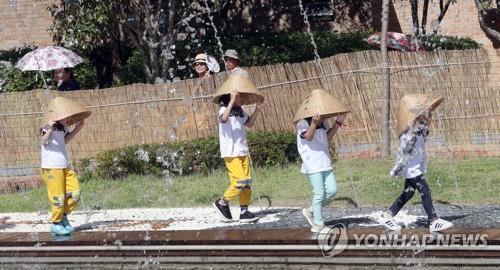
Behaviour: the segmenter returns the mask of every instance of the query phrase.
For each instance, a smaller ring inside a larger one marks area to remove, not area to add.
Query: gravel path
[[[70,216],[70,220],[77,229],[84,231],[116,231],[139,230],[201,230],[214,228],[249,229],[294,228],[306,228],[308,225],[299,208],[275,207],[262,211],[256,208],[250,209],[263,217],[256,224],[243,224],[236,221],[231,223],[220,222],[213,208],[208,206],[197,208],[142,209],[103,210],[95,211],[78,211]],[[462,208],[453,205],[435,204],[437,213],[443,218],[453,222],[456,228],[500,228],[500,205],[466,206]],[[379,227],[379,225],[372,219],[385,209],[379,207],[347,208],[327,207],[323,212],[328,225],[343,223],[349,228],[356,228]],[[50,224],[47,211],[37,213],[6,213],[0,214],[0,218],[9,217],[5,224],[0,225],[0,232],[49,232]],[[427,221],[421,205],[407,205],[396,217],[396,221],[407,228],[423,228],[427,226]],[[239,208],[232,208],[233,216],[237,217],[239,213]]]

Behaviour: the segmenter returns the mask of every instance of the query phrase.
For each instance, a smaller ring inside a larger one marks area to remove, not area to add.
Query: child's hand
[[[52,120],[50,120],[49,123],[49,130],[53,130],[57,122]]]
[[[262,109],[264,101],[265,100],[260,100],[256,105],[256,109]]]
[[[85,122],[82,120],[78,122],[77,121],[76,128],[79,129],[80,129],[84,127],[85,126]]]
[[[312,122],[317,125],[320,125],[318,124],[322,121],[322,117],[319,114],[319,112],[314,116],[312,118]]]
[[[237,96],[238,96],[239,93],[235,91],[234,91],[230,93],[230,99],[231,101],[235,101]]]
[[[345,119],[347,114],[345,113],[343,114],[341,114],[337,116],[336,121],[336,122],[343,123]]]

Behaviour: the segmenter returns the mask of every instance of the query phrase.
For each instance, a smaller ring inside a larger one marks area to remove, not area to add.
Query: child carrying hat
[[[84,119],[90,116],[91,112],[86,110],[81,106],[73,101],[63,97],[56,97],[49,103],[48,110],[44,124],[40,130],[41,136],[41,169],[42,177],[46,185],[49,200],[51,203],[51,219],[52,225],[49,232],[59,235],[67,235],[73,232],[73,228],[70,224],[67,215],[73,211],[80,199],[80,187],[75,173],[70,167],[70,163],[67,152],[66,146],[84,126]],[[71,131],[68,130],[68,127],[76,123],[76,127]]]
[[[431,119],[431,112],[444,101],[442,97],[433,97],[421,94],[413,94],[404,96],[400,103],[397,126],[400,142],[395,165],[389,174],[392,176],[398,176],[406,178],[403,192],[394,202],[387,212],[383,213],[378,220],[380,224],[391,230],[400,230],[401,226],[396,223],[393,218],[400,210],[413,196],[416,189],[420,192],[423,206],[428,218],[430,224],[429,229],[432,232],[444,230],[452,227],[452,223],[439,218],[436,213],[432,202],[431,191],[427,183],[424,175],[427,170],[427,160],[425,144],[429,135],[429,126]]]
[[[302,210],[303,214],[311,226],[311,231],[317,233],[326,233],[328,229],[325,225],[322,214],[322,208],[334,197],[337,192],[337,187],[334,173],[332,167],[329,149],[329,142],[343,124],[346,115],[349,110],[331,95],[322,89],[314,89],[301,105],[295,115],[294,120],[296,124],[297,136],[297,147],[302,160],[301,172],[305,174],[311,186],[313,195],[311,206]],[[332,117],[336,117],[335,123],[331,128],[325,120]]]
[[[229,206],[229,202],[239,198],[241,210],[239,220],[241,222],[254,222],[259,218],[247,209],[251,201],[251,188],[252,182],[249,152],[246,136],[246,127],[252,127],[261,108],[262,103],[264,99],[262,95],[248,78],[240,75],[232,75],[221,87],[215,95],[213,101],[220,105],[218,123],[219,121],[219,130],[220,148],[221,156],[225,162],[230,180],[230,185],[221,198],[216,200],[213,204],[221,218],[225,222],[233,221]],[[257,103],[255,111],[252,115],[246,113],[240,106]]]

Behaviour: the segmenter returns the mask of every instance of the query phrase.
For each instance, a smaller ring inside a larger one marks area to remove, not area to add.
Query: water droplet
[[[187,38],[185,33],[179,33],[177,36],[177,40],[180,41],[182,41],[186,39]]]
[[[13,9],[16,9],[17,11],[17,0],[9,0],[9,7]]]

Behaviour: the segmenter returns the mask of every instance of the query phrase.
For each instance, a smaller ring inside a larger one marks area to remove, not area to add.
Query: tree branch
[[[419,28],[418,9],[418,0],[410,0],[411,4],[411,8],[413,27],[413,31],[415,36],[418,36],[419,34]]]
[[[429,0],[424,0],[423,8],[422,13],[421,31],[424,36],[426,34],[426,30],[427,20],[428,12]]]
[[[475,0],[475,3],[478,10],[478,19],[481,27],[485,33],[494,39],[498,42],[500,42],[500,32],[488,26],[486,22],[484,20],[484,16],[486,15],[486,11],[483,6],[481,1],[479,0]]]

